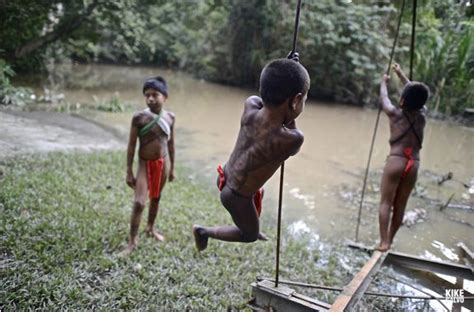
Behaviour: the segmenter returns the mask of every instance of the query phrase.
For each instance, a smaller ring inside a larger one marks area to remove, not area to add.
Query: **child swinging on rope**
[[[410,82],[398,64],[394,64],[393,69],[404,85],[398,107],[393,105],[388,97],[387,82],[390,78],[386,73],[382,79],[380,90],[380,97],[382,108],[388,117],[390,126],[390,153],[386,160],[381,183],[381,200],[379,212],[380,243],[376,249],[382,251],[390,249],[394,237],[402,222],[405,209],[409,196],[415,184],[419,167],[419,152],[422,147],[423,133],[426,122],[426,109],[425,104],[429,96],[429,89],[425,84],[418,82]],[[393,214],[390,222],[390,213],[393,206]]]
[[[259,231],[259,218],[261,211],[263,192],[262,186],[275,172],[287,158],[296,154],[299,150],[303,142],[303,133],[297,129],[295,120],[303,110],[310,84],[310,78],[305,68],[297,60],[297,53],[293,59],[280,59],[274,60],[267,64],[261,72],[260,81],[260,96],[251,96],[245,102],[237,141],[228,161],[223,167],[219,165],[217,185],[220,191],[221,202],[230,214],[236,226],[225,226],[207,227],[196,225],[192,226],[196,246],[199,251],[203,250],[207,247],[208,237],[220,240],[234,242],[253,242],[258,239],[267,240]]]
[[[175,115],[171,112],[165,111],[163,107],[168,97],[167,82],[160,76],[146,79],[142,90],[148,109],[135,113],[132,119],[127,154],[127,168],[126,181],[127,185],[134,189],[134,200],[130,225],[130,235],[128,245],[121,255],[126,255],[130,253],[136,248],[138,241],[138,232],[141,216],[145,206],[147,191],[149,195],[149,210],[147,226],[145,232],[158,241],[163,241],[164,237],[154,229],[154,224],[158,211],[160,197],[167,180],[174,181],[174,131]],[[138,168],[136,178],[133,173],[133,161],[137,138],[139,139],[138,162]]]

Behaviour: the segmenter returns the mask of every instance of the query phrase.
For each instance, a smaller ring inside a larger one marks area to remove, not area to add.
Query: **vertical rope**
[[[277,231],[277,240],[276,261],[276,272],[275,283],[275,287],[278,287],[279,277],[279,269],[280,243],[281,225],[282,203],[283,191],[284,171],[284,167],[285,163],[283,162],[281,166],[280,173],[280,179],[279,200],[278,214]]]
[[[277,236],[277,243],[276,258],[275,281],[275,287],[278,287],[279,279],[279,267],[280,251],[281,219],[282,210],[283,192],[284,168],[285,162],[281,164],[280,174],[280,178],[279,201],[278,207]],[[297,39],[299,26],[301,6],[302,0],[298,0],[295,20],[293,40],[292,49],[288,57],[291,58],[296,50]]]
[[[410,82],[413,78],[413,68],[414,58],[415,44],[415,40],[416,16],[417,4],[417,0],[414,0],[413,4],[412,21],[411,43],[410,50],[410,67],[409,76]]]
[[[301,4],[302,0],[298,0],[295,22],[294,31],[293,41],[292,50],[290,54],[291,55],[296,52],[296,48],[297,40],[299,25],[300,16]]]
[[[359,235],[359,231],[361,215],[363,204],[365,192],[367,179],[371,161],[372,154],[376,136],[378,126],[381,112],[381,107],[380,104],[377,115],[372,138],[369,154],[363,182],[363,186],[361,194],[361,198],[359,208],[357,222],[355,237],[355,241],[358,242]],[[386,73],[389,74],[391,65],[392,63],[396,45],[398,39],[399,31],[403,14],[405,7],[405,0],[403,0],[398,21],[397,27],[390,55],[390,57]]]

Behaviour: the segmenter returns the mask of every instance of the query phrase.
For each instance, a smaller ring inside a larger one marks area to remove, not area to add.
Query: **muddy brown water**
[[[377,111],[330,103],[322,103],[309,100],[302,115],[297,119],[298,127],[305,133],[305,141],[300,153],[288,160],[285,169],[283,224],[294,231],[310,232],[317,239],[341,243],[346,239],[354,239],[360,193]],[[176,113],[177,161],[193,169],[192,176],[205,186],[214,190],[217,165],[225,162],[235,142],[244,100],[256,92],[202,81],[180,72],[147,67],[126,67],[103,65],[75,65],[67,75],[65,94],[66,100],[74,106],[78,103],[83,107],[97,102],[110,100],[114,94],[138,110],[146,107],[140,90],[144,78],[160,74],[169,81],[169,97],[166,107]],[[458,182],[474,183],[474,129],[443,121],[429,120],[426,129],[424,147],[421,153],[421,170],[416,195],[410,199],[406,210],[423,209],[427,212],[426,221],[408,228],[402,227],[397,236],[393,249],[436,259],[456,261],[455,245],[462,241],[474,249],[474,213],[450,208],[441,212],[438,207],[454,194],[452,202],[472,206],[474,196]],[[381,116],[371,163],[371,171],[360,230],[360,240],[369,245],[374,245],[378,237],[377,208],[380,176],[389,148],[388,142],[389,130],[386,116]],[[110,113],[81,110],[81,114],[113,129],[122,139],[124,150],[133,110],[122,113]],[[267,214],[276,215],[279,177],[278,173],[266,183],[263,218]],[[456,181],[449,181],[438,187],[437,179],[448,172],[452,172]]]

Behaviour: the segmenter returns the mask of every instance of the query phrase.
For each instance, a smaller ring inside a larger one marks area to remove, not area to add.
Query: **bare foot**
[[[389,243],[385,243],[381,242],[378,246],[373,249],[383,252],[385,252],[390,249],[390,245]]]
[[[258,235],[258,240],[267,241],[268,239],[268,237],[264,234],[260,232]]]
[[[153,228],[149,228],[145,230],[145,233],[150,237],[152,237],[156,239],[157,241],[162,242],[165,240],[165,237]]]
[[[197,247],[198,251],[201,251],[207,248],[208,241],[208,237],[206,233],[205,232],[204,228],[198,225],[193,225],[193,226],[192,230],[196,246],[196,249]]]
[[[130,255],[133,251],[134,250],[136,249],[137,245],[134,243],[129,243],[126,248],[121,251],[118,255],[120,257],[126,257]]]

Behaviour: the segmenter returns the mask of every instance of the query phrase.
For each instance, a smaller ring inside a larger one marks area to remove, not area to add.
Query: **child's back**
[[[380,243],[376,248],[381,251],[386,251],[391,247],[394,237],[402,223],[404,213],[410,194],[416,183],[419,166],[419,152],[422,147],[424,128],[426,124],[426,111],[424,107],[429,95],[429,90],[423,83],[409,81],[398,64],[394,64],[394,70],[405,85],[400,100],[400,107],[393,106],[388,96],[387,83],[389,76],[384,75],[381,85],[380,92],[382,108],[389,118],[390,128],[390,153],[387,159],[382,176],[379,215]]]
[[[241,119],[241,126],[235,147],[225,167],[228,186],[237,192],[245,196],[249,196],[255,194],[274,173],[285,159],[292,155],[296,154],[303,142],[303,133],[297,129],[289,129],[282,126],[284,120],[275,120],[274,115],[268,108],[264,106],[262,99],[256,96],[252,96],[246,100],[245,105],[244,112]]]
[[[305,68],[296,61],[284,59],[271,61],[263,70],[260,79],[260,88],[261,98],[256,96],[249,97],[246,101],[241,119],[241,125],[237,141],[228,161],[224,167],[219,166],[218,186],[221,191],[221,202],[231,215],[236,226],[203,227],[195,225],[193,231],[197,247],[200,251],[206,248],[208,237],[226,241],[249,242],[264,238],[259,232],[259,219],[263,194],[262,186],[275,172],[284,160],[297,153],[303,142],[303,134],[296,127],[295,119],[302,111],[306,100],[309,87],[309,76]]]

